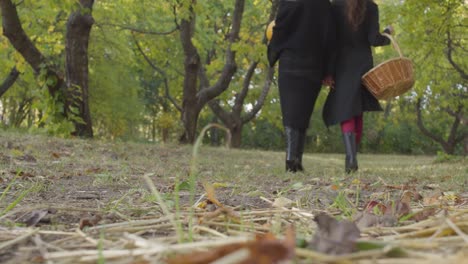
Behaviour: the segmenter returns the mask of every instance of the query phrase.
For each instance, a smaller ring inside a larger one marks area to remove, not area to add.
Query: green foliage
[[[466,157],[457,156],[448,154],[444,152],[438,150],[436,158],[434,162],[437,163],[455,163],[463,161]]]
[[[179,113],[166,96],[166,86],[172,98],[182,106],[184,58],[177,25],[196,13],[196,30],[192,39],[204,64],[211,84],[216,82],[224,62],[231,26],[230,21],[234,6],[232,1],[201,1],[181,0],[155,1],[145,0],[104,0],[95,2],[92,12],[94,20],[89,49],[89,94],[92,120],[96,136],[113,139],[160,140],[164,137],[176,142],[181,126]],[[387,113],[366,114],[362,150],[373,152],[420,154],[435,153],[441,149],[439,145],[421,134],[418,128],[415,107],[416,100],[421,97],[424,124],[430,132],[447,139],[454,120],[445,110],[461,108],[464,117],[468,106],[466,82],[448,59],[447,47],[448,31],[454,44],[451,55],[454,63],[467,72],[466,49],[460,48],[466,46],[466,5],[460,0],[438,0],[406,1],[379,0],[382,27],[391,23],[395,28],[397,40],[404,54],[414,60],[417,77],[414,89],[407,94],[392,101]],[[46,131],[52,134],[66,136],[73,130],[72,123],[59,115],[64,107],[47,94],[45,87],[57,81],[42,74],[36,76],[23,57],[12,48],[8,40],[0,34],[0,84],[14,65],[22,73],[19,79],[0,100],[0,121],[4,127],[26,128],[32,131]],[[256,103],[263,87],[266,69],[266,46],[263,42],[271,5],[269,0],[246,1],[239,41],[231,47],[236,53],[237,71],[228,90],[219,96],[220,104],[228,110],[232,106],[235,96],[242,88],[247,69],[252,62],[259,61],[258,67],[253,77],[243,109],[247,111]],[[55,68],[64,70],[66,25],[68,17],[77,7],[77,1],[26,0],[19,3],[18,10],[24,29],[33,42]],[[284,142],[276,79],[264,104],[256,119],[245,126],[242,132],[242,147],[283,150]],[[343,152],[342,139],[338,126],[327,128],[323,125],[321,113],[327,92],[324,88],[316,104],[307,135],[307,152]],[[375,48],[375,63],[397,56],[391,47]],[[200,114],[200,127],[212,122],[213,114],[206,107]],[[148,59],[158,70],[150,66],[135,44],[137,42]],[[467,132],[466,126],[460,126],[457,136]],[[462,146],[457,146],[457,153],[462,153]],[[381,102],[385,108],[390,102]],[[210,131],[205,140],[211,140]]]
[[[396,27],[397,37],[404,53],[414,61],[416,76],[416,82],[413,92],[405,98],[399,98],[414,104],[417,98],[423,98],[422,113],[427,128],[430,132],[447,140],[454,118],[447,112],[461,110],[461,115],[465,117],[468,104],[466,97],[467,88],[466,79],[460,72],[467,73],[468,65],[466,60],[467,52],[462,46],[466,46],[466,17],[467,7],[463,1],[455,0],[438,1],[434,0],[414,1],[393,1],[387,0],[383,5],[384,20],[388,22],[392,21]],[[462,128],[456,133],[460,136],[467,132],[466,128]],[[415,115],[413,111],[406,113]]]
[[[244,128],[242,135],[243,138],[242,145],[245,148],[256,148],[274,150],[282,150],[284,147],[283,131],[279,128],[270,123],[265,120],[256,120],[247,124]]]

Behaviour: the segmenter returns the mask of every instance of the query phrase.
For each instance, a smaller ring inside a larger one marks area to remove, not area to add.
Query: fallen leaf
[[[49,212],[49,210],[34,210],[24,222],[29,227],[37,225]]]
[[[357,214],[354,218],[354,221],[359,229],[363,229],[368,227],[377,226],[379,225],[379,220],[380,222],[379,216],[376,215],[365,211],[366,212],[361,212]]]
[[[411,209],[409,203],[400,200],[395,203],[395,208],[394,215],[398,216],[396,217],[402,217],[400,216],[406,215],[410,213],[411,213]]]
[[[433,184],[428,184],[424,186],[423,185],[423,189],[427,189],[432,190],[439,189],[440,187],[440,185],[435,183],[431,183]]]
[[[436,215],[439,210],[438,208],[434,207],[427,207],[420,211],[415,213],[408,219],[413,220],[414,220],[418,222],[428,219],[430,217]]]
[[[386,185],[384,186],[388,189],[397,190],[410,190],[414,189],[414,187],[407,184],[403,184],[405,185]]]
[[[356,224],[347,220],[339,221],[332,217],[326,214],[319,214],[314,219],[318,226],[318,229],[315,233],[309,247],[320,252],[329,254],[338,255],[350,253],[356,251],[356,241],[360,236],[360,231]]]
[[[436,193],[435,191],[432,195],[428,195],[428,196],[423,198],[423,205],[427,206],[440,205],[441,203],[441,199],[443,195],[442,192],[438,191]]]
[[[391,227],[396,226],[397,222],[398,224],[398,220],[395,215],[388,214],[380,215],[376,215],[372,213],[365,212],[361,212],[355,216],[354,221],[359,229],[361,229],[371,227]]]
[[[241,223],[240,218],[240,217],[233,209],[226,207],[220,207],[218,208],[212,212],[205,213],[200,221],[201,222],[208,221],[221,215],[224,215],[231,220],[236,223]]]
[[[99,215],[96,215],[90,218],[84,218],[80,219],[79,227],[81,230],[85,228],[86,227],[92,227],[98,224],[102,219],[103,218]]]
[[[26,154],[24,155],[16,158],[19,160],[26,161],[26,162],[30,162],[34,163],[37,162],[37,159],[33,156],[29,154]]]
[[[364,211],[370,213],[378,214],[382,215],[386,212],[387,208],[384,204],[378,201],[377,201],[374,200],[367,203],[364,208]]]
[[[247,264],[273,264],[292,259],[295,254],[295,232],[293,227],[289,227],[286,231],[285,238],[283,241],[279,240],[271,233],[263,234],[257,234],[254,240],[243,243],[235,243],[220,247],[210,250],[201,252],[199,251],[188,254],[176,256],[168,259],[167,264],[205,264],[223,260],[230,258],[230,263]],[[235,262],[231,258],[236,257]]]
[[[208,183],[204,183],[203,185],[206,192],[207,199],[213,203],[214,204],[220,207],[224,207],[223,206],[216,197],[215,189],[212,185]]]
[[[19,174],[17,175],[23,177],[27,178],[31,178],[36,176],[32,174],[32,173],[20,171],[19,172],[17,171],[11,171],[12,174]]]
[[[280,208],[289,206],[295,203],[291,200],[285,197],[279,197],[275,199],[272,205],[274,207]]]

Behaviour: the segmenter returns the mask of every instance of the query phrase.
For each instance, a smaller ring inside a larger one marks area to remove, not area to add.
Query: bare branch
[[[461,115],[463,108],[462,104],[461,106],[460,104],[456,112],[455,113],[455,119],[452,125],[449,136],[447,141],[450,145],[451,144],[455,145],[457,141],[457,135],[458,129],[460,125],[461,121],[459,117]]]
[[[15,83],[18,78],[21,72],[17,71],[16,67],[13,67],[6,79],[4,80],[2,84],[0,84],[0,97]]]
[[[182,108],[181,107],[177,102],[170,94],[170,92],[168,80],[166,72],[153,63],[150,58],[146,55],[141,46],[136,39],[133,33],[132,35],[133,39],[138,50],[148,64],[155,70],[160,74],[161,74],[164,80],[165,92],[166,97],[169,99],[176,109],[180,112],[182,112]]]
[[[256,116],[263,106],[266,98],[271,87],[272,81],[273,83],[273,78],[275,70],[273,67],[269,67],[268,69],[266,78],[262,92],[260,96],[255,105],[250,112],[243,117],[242,118],[242,123],[244,124],[252,120]]]
[[[236,95],[235,102],[233,108],[233,113],[240,116],[245,99],[248,93],[252,78],[254,74],[258,64],[258,60],[250,64],[243,82],[243,86],[241,91],[240,93]]]
[[[464,80],[468,80],[468,75],[461,66],[456,63],[453,58],[453,53],[454,49],[453,45],[453,41],[451,37],[451,33],[449,29],[448,28],[446,33],[447,35],[447,50],[446,55],[449,62],[460,75]]]
[[[197,95],[200,103],[207,102],[214,98],[226,90],[231,82],[232,78],[235,73],[237,69],[235,58],[235,53],[232,49],[232,44],[236,42],[239,38],[241,23],[244,11],[245,4],[245,0],[236,0],[235,5],[234,12],[232,18],[232,26],[231,31],[227,39],[228,45],[225,56],[225,64],[221,72],[221,74],[217,82],[213,86],[202,89]]]
[[[169,35],[175,33],[179,28],[178,26],[168,31],[164,31],[158,32],[160,31],[155,31],[147,30],[128,25],[117,24],[109,23],[98,23],[97,26],[101,27],[105,26],[109,26],[118,28],[124,30],[129,30],[129,31],[143,34],[152,35]]]
[[[63,84],[63,77],[59,75],[57,71],[47,64],[47,60],[32,42],[25,32],[20,21],[16,7],[11,0],[0,0],[0,8],[2,16],[3,33],[9,40],[13,46],[23,57],[33,69],[36,74],[40,73],[42,68],[46,66],[47,76],[56,79],[53,85],[48,86],[49,93],[53,95],[56,93]]]
[[[462,111],[453,111],[452,109],[448,108],[442,108],[442,110],[444,110],[446,112],[451,116],[457,118],[462,122],[468,124],[468,118],[467,118],[463,115]]]
[[[222,122],[224,124],[231,124],[233,120],[231,113],[230,113],[223,109],[223,108],[220,104],[218,99],[214,99],[210,101],[209,100],[208,105],[209,107]]]
[[[428,137],[440,144],[443,145],[447,144],[446,143],[442,138],[432,133],[425,127],[422,119],[421,106],[421,102],[422,102],[421,98],[418,98],[416,105],[417,121],[417,123],[418,127],[423,134]]]

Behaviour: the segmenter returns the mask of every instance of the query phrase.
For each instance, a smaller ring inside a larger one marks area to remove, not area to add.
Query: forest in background
[[[220,123],[231,131],[233,147],[270,149],[283,149],[283,140],[275,71],[267,67],[264,31],[267,25],[274,17],[278,0],[236,0],[228,1],[188,0],[112,0],[79,0],[74,1],[44,0],[0,0],[0,9],[2,17],[2,33],[0,37],[0,126],[5,129],[44,133],[66,137],[71,136],[154,142],[173,142],[192,143],[207,123]],[[416,73],[416,83],[414,89],[397,99],[381,102],[385,112],[365,115],[364,151],[384,153],[433,154],[438,152],[466,155],[468,150],[467,91],[468,67],[466,43],[467,29],[467,7],[462,0],[437,0],[405,1],[382,0],[377,2],[380,7],[381,28],[391,23],[395,28],[397,39],[405,56],[413,60]],[[317,102],[307,140],[307,150],[317,152],[338,152],[342,150],[341,136],[337,127],[325,128],[321,118],[321,111],[327,91],[325,87]],[[390,47],[375,48],[375,63],[381,62],[398,54]],[[214,144],[223,144],[224,132],[211,129],[205,139]]]

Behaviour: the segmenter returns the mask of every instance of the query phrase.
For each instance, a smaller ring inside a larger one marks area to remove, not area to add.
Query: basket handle
[[[381,33],[381,34],[390,39],[392,45],[394,49],[398,52],[400,57],[403,57],[403,55],[399,46],[395,39],[394,40],[393,36],[387,33]]]

